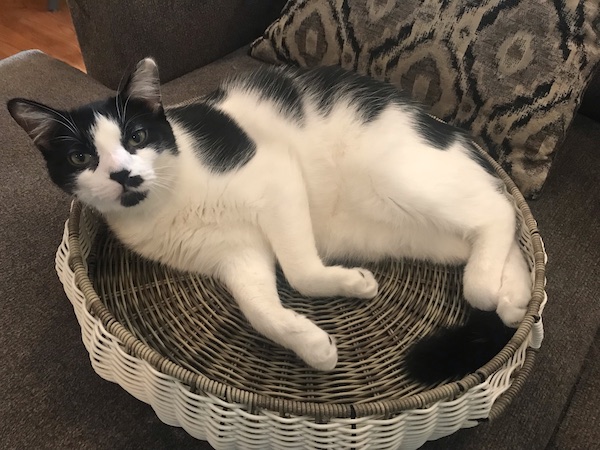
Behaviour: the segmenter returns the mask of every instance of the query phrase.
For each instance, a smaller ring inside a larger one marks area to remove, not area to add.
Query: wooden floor
[[[60,1],[58,11],[54,12],[47,11],[47,0],[0,0],[0,60],[24,50],[33,49],[38,49],[85,72],[83,60],[69,12],[64,0]]]

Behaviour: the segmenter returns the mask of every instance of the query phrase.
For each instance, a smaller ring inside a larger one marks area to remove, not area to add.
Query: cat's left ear
[[[69,127],[69,121],[63,113],[50,107],[37,102],[20,98],[15,98],[8,101],[7,107],[11,115],[18,124],[23,128],[38,147],[43,148],[47,147],[52,127],[58,123]]]
[[[162,109],[162,103],[160,91],[160,83],[157,63],[151,58],[145,58],[138,63],[135,69],[129,78],[125,86],[120,94],[124,99],[128,98],[141,100],[147,104],[152,110],[156,112]]]

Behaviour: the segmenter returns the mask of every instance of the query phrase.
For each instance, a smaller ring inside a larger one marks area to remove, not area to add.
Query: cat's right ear
[[[49,139],[49,132],[56,121],[61,122],[62,114],[58,111],[43,104],[28,100],[19,98],[8,100],[7,107],[9,112],[14,119],[28,134],[35,144],[41,147],[46,147]]]
[[[124,99],[137,99],[142,101],[155,112],[159,111],[162,107],[160,88],[160,83],[157,63],[151,58],[145,58],[138,63],[135,69],[129,78],[123,90],[120,94]]]

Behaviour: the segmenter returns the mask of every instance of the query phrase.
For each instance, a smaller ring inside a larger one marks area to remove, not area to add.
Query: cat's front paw
[[[323,330],[324,336],[315,336],[315,339],[307,345],[307,350],[302,359],[311,367],[320,371],[328,371],[334,369],[337,364],[338,358],[337,348],[334,339]]]
[[[293,282],[294,287],[302,294],[308,296],[340,296],[369,299],[375,297],[378,291],[378,284],[375,278],[371,272],[362,268],[347,268],[335,266],[324,267],[301,278],[296,278]]]
[[[347,278],[344,282],[344,291],[343,295],[350,297],[369,299],[374,298],[378,292],[378,283],[372,273],[368,270],[361,268],[356,268],[352,269],[348,269]]]
[[[296,315],[296,322],[297,327],[294,333],[294,344],[291,346],[295,353],[309,366],[317,370],[323,371],[332,370],[336,366],[338,359],[337,348],[335,343],[335,339],[304,316]]]

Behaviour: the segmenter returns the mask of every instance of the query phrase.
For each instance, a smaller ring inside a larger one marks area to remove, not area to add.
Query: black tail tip
[[[487,312],[472,309],[466,323],[457,327],[440,329],[418,341],[409,348],[404,360],[408,377],[421,384],[433,385],[448,381],[455,381],[475,372],[493,358],[508,342],[516,330],[506,326],[495,312]]]

